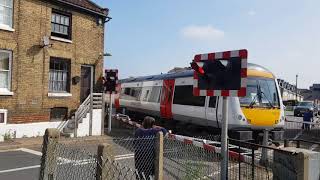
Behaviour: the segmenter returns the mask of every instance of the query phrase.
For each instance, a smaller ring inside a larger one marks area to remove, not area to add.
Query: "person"
[[[303,117],[303,122],[307,122],[308,123],[303,123],[303,129],[310,130],[310,126],[309,122],[310,124],[313,120],[313,113],[312,111],[308,109],[304,114]]]
[[[164,128],[157,126],[154,125],[155,121],[155,119],[151,117],[148,116],[143,119],[142,127],[137,129],[135,132],[135,136],[136,140],[135,145],[135,165],[138,172],[137,177],[137,179],[153,179],[155,171],[154,163],[155,157],[155,141],[154,137],[156,136],[158,132],[162,132],[165,136],[167,134],[167,130]]]

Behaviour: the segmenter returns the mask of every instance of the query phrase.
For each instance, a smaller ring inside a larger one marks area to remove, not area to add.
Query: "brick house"
[[[88,95],[92,87],[90,85],[93,80],[93,90],[98,91],[101,77],[103,72],[104,34],[104,26],[108,19],[108,9],[104,9],[93,3],[89,0],[0,0],[0,136],[8,132],[13,134],[17,137],[28,136],[33,136],[41,134],[44,128],[57,126],[59,122],[66,119],[74,109],[77,109],[81,103]],[[29,128],[29,131],[20,130],[24,128]]]

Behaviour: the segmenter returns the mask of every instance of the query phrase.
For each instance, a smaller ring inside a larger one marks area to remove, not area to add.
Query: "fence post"
[[[297,148],[300,148],[300,140],[297,140]]]
[[[155,154],[155,180],[163,180],[163,133],[161,132],[159,132],[156,137]]]
[[[252,176],[252,180],[256,179],[255,178],[255,173],[254,175],[255,171],[254,173],[255,165],[255,159],[254,148],[256,147],[252,146],[252,152],[251,156],[252,156],[251,158],[252,162],[251,163],[252,167],[251,165]]]
[[[45,134],[43,137],[43,143],[42,152],[41,163],[39,180],[54,180],[56,179],[55,175],[56,176],[55,172],[57,164],[57,157],[55,154],[56,147],[60,137],[60,132],[58,129],[54,128],[50,128],[46,129]]]
[[[112,172],[113,172],[112,168],[112,164],[114,161],[114,154],[113,150],[112,145],[105,143],[98,145],[97,156],[97,161],[96,176],[96,180],[99,180],[112,179],[113,175]],[[108,163],[109,162],[111,163]]]
[[[239,162],[238,166],[239,164],[239,170],[238,168],[239,172],[238,170],[239,176],[239,180],[241,180],[241,149],[240,144],[239,142],[238,149],[238,164]]]

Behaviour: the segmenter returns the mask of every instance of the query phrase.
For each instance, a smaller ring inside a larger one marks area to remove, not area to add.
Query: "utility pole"
[[[296,101],[298,101],[298,73],[296,76]]]

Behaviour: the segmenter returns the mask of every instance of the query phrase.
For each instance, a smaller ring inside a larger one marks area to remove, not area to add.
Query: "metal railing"
[[[75,113],[74,118],[73,116],[74,124],[74,136],[77,137],[78,124],[82,122],[82,119],[86,117],[88,112],[92,114],[92,110],[95,109],[101,109],[102,107],[103,100],[102,99],[103,96],[102,93],[92,93],[94,94],[89,94],[88,96],[79,107]],[[92,118],[92,115],[90,115],[90,118]],[[92,119],[89,120],[92,121]]]
[[[284,131],[285,129],[284,139],[299,139],[315,141],[320,139],[320,122],[316,121],[312,122],[298,121],[286,120],[285,122],[285,126]]]

